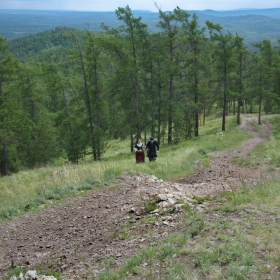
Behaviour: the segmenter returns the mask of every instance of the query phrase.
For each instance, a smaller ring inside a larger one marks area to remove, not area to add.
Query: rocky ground
[[[153,176],[132,172],[123,176],[104,189],[88,191],[85,196],[70,197],[58,205],[54,205],[37,213],[31,213],[0,225],[0,275],[4,276],[7,271],[14,266],[22,266],[32,269],[37,267],[52,268],[59,271],[69,279],[79,279],[96,275],[104,269],[104,259],[116,259],[116,265],[120,265],[128,257],[138,252],[142,247],[159,241],[170,233],[183,227],[182,221],[185,214],[182,210],[183,204],[202,212],[209,207],[209,202],[198,204],[193,203],[193,197],[215,196],[225,191],[231,191],[248,182],[252,184],[260,180],[265,173],[265,165],[254,169],[241,167],[232,163],[234,157],[245,158],[254,147],[267,139],[270,134],[269,125],[263,123],[261,132],[255,131],[251,123],[253,119],[243,114],[243,121],[239,128],[248,131],[253,137],[237,148],[222,152],[212,153],[209,168],[199,164],[199,172],[191,177],[178,180],[161,180]],[[168,209],[171,214],[167,216],[158,215],[162,209]],[[147,213],[152,204],[156,200],[156,208],[152,213]],[[147,223],[147,216],[153,217],[154,223]]]

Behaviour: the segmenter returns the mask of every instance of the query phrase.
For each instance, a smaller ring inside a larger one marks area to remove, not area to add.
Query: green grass
[[[109,269],[105,272],[98,275],[96,279],[133,279],[137,274],[138,279],[223,279],[239,280],[244,279],[279,279],[280,251],[280,225],[276,218],[280,215],[279,201],[280,197],[280,179],[274,179],[253,187],[248,187],[236,192],[234,197],[227,197],[223,204],[236,209],[229,212],[220,207],[203,214],[190,211],[186,216],[183,228],[158,241],[152,246],[145,247],[136,254],[127,259],[121,267]],[[239,210],[243,211],[241,216]]]
[[[133,279],[133,275],[137,274],[138,279],[144,278],[151,279],[227,279],[235,280],[248,279],[260,280],[265,279],[279,279],[280,256],[280,227],[279,223],[280,211],[280,180],[277,167],[254,186],[245,186],[241,189],[226,193],[220,197],[209,199],[198,199],[197,203],[209,202],[217,206],[202,214],[188,211],[185,220],[185,228],[170,235],[152,247],[145,247],[137,255],[130,257],[123,266],[111,271],[112,279]],[[263,119],[269,119],[274,124],[273,135],[265,145],[258,146],[249,156],[245,166],[254,167],[258,158],[259,163],[275,164],[274,158],[279,157],[278,151],[280,134],[279,118],[272,116],[268,116]],[[203,159],[210,151],[223,146],[223,138],[233,137],[232,142],[237,144],[240,137],[227,132],[223,133],[218,133],[219,147],[215,141],[208,146],[206,139],[201,136],[202,145],[194,149],[195,140],[188,142],[188,147],[200,154],[199,160]],[[213,139],[215,134],[204,132]],[[178,152],[182,148],[177,147]]]
[[[277,160],[280,156],[280,135],[279,116],[267,116],[262,119],[273,123],[273,135],[265,145],[258,146],[243,163],[237,159],[236,163],[252,167],[256,164],[257,158],[260,164],[264,162],[271,165],[270,173],[265,176],[254,186],[245,185],[242,189],[225,193],[219,197],[194,198],[197,204],[205,203],[213,205],[206,213],[197,213],[188,208],[181,230],[175,228],[173,233],[161,239],[153,237],[154,231],[150,231],[150,245],[141,249],[134,255],[126,259],[122,265],[117,265],[115,260],[109,259],[105,261],[103,270],[94,279],[163,279],[167,280],[180,279],[224,279],[239,280],[252,279],[256,280],[269,279],[280,279],[280,227],[279,223],[280,211],[280,180]],[[112,146],[113,151],[109,149],[105,153],[103,161],[83,164],[77,166],[49,167],[22,172],[1,179],[0,192],[1,215],[2,219],[33,210],[37,210],[40,204],[48,205],[48,201],[53,200],[58,202],[69,195],[79,195],[93,188],[101,188],[111,181],[122,176],[123,172],[143,172],[155,175],[160,178],[180,178],[192,174],[195,170],[195,162],[200,161],[207,164],[211,152],[235,147],[250,137],[244,132],[237,130],[233,118],[227,118],[227,131],[220,133],[220,120],[212,119],[206,127],[201,129],[200,137],[172,146],[162,146],[157,162],[148,162],[139,165],[135,163],[134,153],[129,153],[129,141],[113,141]],[[123,224],[119,232],[112,233],[125,240],[135,234],[131,228],[136,224],[128,220],[127,224]],[[146,212],[153,210],[154,206],[152,201],[146,205]],[[153,219],[147,215],[146,223],[154,223]],[[145,223],[145,214],[141,219],[141,223]],[[114,151],[119,149],[121,153],[116,155]]]
[[[253,121],[252,124],[253,127],[255,131],[260,132],[261,130],[261,123],[260,125],[257,121]]]
[[[31,170],[22,171],[16,174],[2,178],[0,182],[0,220],[6,219],[23,213],[27,211],[36,211],[40,205],[48,206],[49,203],[57,202],[69,196],[82,194],[89,189],[99,188],[104,186],[113,180],[121,176],[123,172],[141,172],[154,175],[162,179],[186,177],[196,172],[196,162],[201,161],[207,166],[209,163],[209,153],[212,152],[238,146],[249,135],[236,129],[235,117],[227,117],[227,132],[220,133],[221,119],[215,119],[209,120],[205,126],[200,128],[200,136],[183,142],[177,145],[165,145],[161,146],[157,161],[152,163],[147,161],[143,164],[135,164],[135,160],[134,153],[130,152],[129,140],[113,140],[108,143],[108,147],[101,162],[88,162],[77,165],[69,165],[58,167],[49,166]]]
[[[272,136],[269,141],[264,148],[266,158],[268,163],[272,165],[277,168],[279,168],[280,166],[280,147],[279,143],[280,139],[280,117],[278,116],[273,116],[269,118],[270,122],[273,123],[273,127]]]

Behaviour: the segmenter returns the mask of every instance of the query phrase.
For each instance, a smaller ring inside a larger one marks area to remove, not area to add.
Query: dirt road
[[[90,277],[99,273],[104,269],[104,260],[111,258],[116,260],[116,265],[120,265],[128,257],[138,252],[140,248],[153,242],[158,242],[175,229],[180,229],[184,213],[179,211],[167,218],[154,214],[150,214],[158,221],[152,224],[146,222],[143,216],[134,214],[143,206],[144,200],[160,193],[168,194],[173,193],[183,193],[191,199],[193,195],[199,196],[214,195],[240,187],[245,183],[253,183],[259,180],[265,173],[265,165],[254,169],[241,167],[232,163],[234,157],[246,158],[249,152],[255,147],[267,139],[270,134],[270,127],[263,122],[260,132],[254,130],[251,117],[244,115],[239,129],[244,129],[254,137],[246,141],[238,148],[216,153],[211,153],[210,167],[200,166],[200,171],[191,177],[175,181],[171,180],[164,181],[144,174],[136,174],[124,176],[105,189],[89,191],[85,196],[67,198],[62,204],[52,206],[35,214],[31,213],[0,225],[0,275],[4,275],[11,266],[23,266],[33,270],[39,267],[51,268],[60,271],[69,279],[80,279],[85,276]],[[133,225],[127,232],[127,227],[123,225],[133,221]],[[196,211],[201,211],[201,207]]]

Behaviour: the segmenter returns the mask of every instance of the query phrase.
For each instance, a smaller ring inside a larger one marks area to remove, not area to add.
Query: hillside
[[[1,240],[0,271],[2,275],[9,269],[11,264],[23,264],[24,269],[33,269],[37,267],[59,271],[68,279],[217,279],[217,272],[229,279],[279,279],[280,273],[279,268],[269,260],[269,269],[265,269],[268,264],[262,259],[268,256],[268,252],[263,252],[263,240],[255,240],[254,244],[248,245],[248,240],[253,243],[252,235],[254,229],[276,224],[279,213],[279,207],[272,212],[263,205],[256,209],[253,203],[242,208],[231,211],[220,211],[225,203],[220,195],[225,192],[238,197],[238,189],[246,184],[256,187],[264,172],[269,171],[265,165],[254,167],[242,167],[231,162],[235,158],[246,160],[252,150],[267,140],[271,133],[269,125],[264,122],[261,130],[256,131],[252,125],[254,118],[242,115],[243,122],[239,128],[253,136],[238,148],[211,154],[210,166],[199,166],[199,172],[190,177],[177,180],[160,180],[154,176],[138,173],[125,174],[104,189],[93,190],[88,192],[83,196],[69,198],[62,203],[36,213],[31,213],[23,217],[1,224],[0,229]],[[211,271],[204,263],[205,253],[209,265],[213,266]],[[217,257],[210,253],[215,250],[219,250]],[[68,170],[70,176],[76,170]]]
[[[77,36],[81,36],[82,31],[77,29],[62,27],[58,27],[53,30],[48,30],[41,32],[39,32],[31,36],[27,36],[18,38],[8,41],[9,46],[13,56],[23,62],[31,60],[40,62],[47,61],[57,61],[61,60],[61,55],[67,53],[69,50],[69,48],[73,48],[75,45],[74,40],[64,35],[68,32],[74,32]]]
[[[280,19],[280,8],[275,8],[273,9],[248,9],[236,10],[220,11],[210,10],[210,9],[202,11],[195,11],[196,13],[200,13],[208,15],[212,15],[218,17],[231,17],[240,16],[259,15],[277,19]]]
[[[59,26],[61,26],[83,30],[88,29],[94,31],[101,31],[100,27],[101,21],[111,27],[115,27],[119,25],[114,12],[89,12],[57,11],[39,11],[17,10],[0,10],[0,35],[8,39],[12,39],[35,34],[47,30],[52,30]],[[229,11],[219,12],[210,10],[200,11],[189,11],[191,14],[196,13],[202,27],[207,19],[215,23],[219,23],[223,26],[225,30],[244,36],[245,43],[250,44],[254,42],[258,42],[264,39],[270,39],[274,40],[279,37],[280,31],[280,9],[269,9],[265,10],[251,10]],[[158,13],[154,13],[145,11],[134,11],[134,16],[141,16],[143,20],[149,27],[152,32],[158,31]]]
[[[272,18],[267,16],[259,15],[243,15],[224,17],[211,17],[208,15],[202,15],[198,14],[201,22],[204,20],[209,20],[215,23],[218,23],[225,28],[224,29],[229,31],[234,34],[237,32],[239,36],[244,37],[244,43],[251,47],[255,42],[260,42],[265,39],[271,40],[272,43],[275,43],[280,37],[280,19]]]

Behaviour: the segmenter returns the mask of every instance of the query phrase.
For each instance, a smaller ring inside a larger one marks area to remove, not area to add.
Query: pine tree
[[[207,20],[206,24],[210,32],[210,38],[213,43],[214,41],[214,55],[216,62],[216,67],[218,78],[222,84],[223,98],[222,129],[222,131],[225,131],[226,117],[227,113],[228,95],[228,82],[229,76],[232,70],[236,66],[236,62],[233,59],[234,49],[236,45],[235,39],[230,32],[224,34],[222,26],[218,24],[214,24]]]
[[[236,36],[236,53],[238,62],[237,79],[237,93],[238,91],[237,100],[237,124],[240,125],[241,123],[240,119],[241,109],[240,109],[243,105],[242,101],[244,96],[245,78],[245,61],[247,53],[247,49],[244,44],[243,42],[243,38]]]
[[[174,12],[163,12],[159,7],[159,14],[160,20],[158,25],[162,30],[162,39],[163,37],[162,43],[165,47],[165,54],[166,58],[164,61],[164,66],[166,70],[166,79],[168,79],[168,93],[167,102],[168,106],[167,113],[168,122],[167,127],[167,138],[168,144],[172,144],[173,127],[174,115],[174,111],[176,107],[175,96],[175,85],[174,87],[175,76],[179,75],[180,71],[176,58],[176,43],[179,30],[177,23],[177,19]]]
[[[74,163],[78,163],[84,156],[84,152],[87,146],[86,137],[81,120],[82,120],[81,116],[77,114],[80,110],[76,110],[77,106],[75,100],[77,94],[74,90],[71,84],[72,81],[61,72],[58,64],[52,63],[51,64],[43,65],[44,80],[46,85],[46,90],[50,98],[49,110],[55,113],[55,119],[57,130],[58,128],[60,146],[66,153],[68,160]]]
[[[18,67],[18,62],[8,52],[8,45],[3,37],[0,36],[0,155],[1,155],[0,159],[1,175],[5,176],[8,175],[10,168],[8,163],[11,163],[11,159],[8,153],[8,150],[13,148],[15,144],[15,132],[17,123],[19,120],[18,118],[20,113],[17,105],[18,97],[17,92],[12,92],[10,86],[15,76],[16,71]],[[17,158],[17,155],[14,156]]]
[[[20,158],[25,167],[32,168],[36,166],[49,163],[56,158],[60,156],[60,152],[57,129],[55,125],[55,114],[49,109],[50,105],[49,96],[46,91],[42,78],[43,73],[38,65],[33,65],[28,67],[22,68],[18,72],[18,79],[15,84],[20,95],[20,99],[24,113],[25,126],[23,128],[23,132],[19,134],[20,139],[18,147]]]
[[[105,145],[103,140],[107,126],[108,112],[108,108],[106,100],[104,85],[106,78],[106,69],[107,63],[105,63],[107,57],[102,51],[102,46],[100,46],[99,41],[100,36],[98,36],[91,32],[87,32],[86,40],[85,42],[86,48],[86,52],[85,56],[86,60],[86,71],[88,76],[89,92],[92,105],[92,112],[94,127],[94,159],[101,159],[102,152],[104,151]]]
[[[260,56],[263,63],[263,81],[265,85],[265,89],[266,94],[263,97],[265,113],[268,114],[271,109],[272,104],[271,103],[272,98],[273,100],[272,91],[272,87],[273,67],[273,51],[270,40],[264,40],[260,43],[255,44],[255,48],[256,46],[260,51]]]
[[[205,51],[206,39],[204,35],[205,28],[200,28],[198,22],[198,17],[194,13],[190,19],[190,14],[178,8],[174,10],[174,12],[178,21],[182,24],[180,32],[180,36],[183,40],[183,48],[181,49],[182,55],[180,56],[184,57],[184,63],[182,71],[187,73],[183,75],[186,76],[187,84],[193,100],[189,100],[190,105],[187,109],[193,112],[194,120],[194,135],[197,136],[199,135],[199,123],[200,101],[201,92],[200,85],[202,78],[202,71],[206,71],[205,62],[205,56],[204,58]],[[186,124],[186,127],[191,126]],[[190,136],[190,133],[187,134]]]
[[[122,21],[123,25],[116,29],[109,29],[107,26],[103,25],[103,29],[106,31],[107,37],[104,37],[103,45],[111,55],[115,62],[114,91],[118,91],[120,94],[118,97],[124,109],[129,132],[129,133],[133,133],[135,130],[136,138],[140,138],[143,128],[143,118],[144,112],[142,112],[144,100],[143,81],[145,73],[143,69],[143,62],[144,48],[146,44],[147,36],[147,26],[141,22],[141,17],[137,18],[134,17],[130,8],[127,6],[124,8],[118,8],[116,11],[116,15],[118,20]],[[131,148],[134,144],[134,140],[131,144]]]

